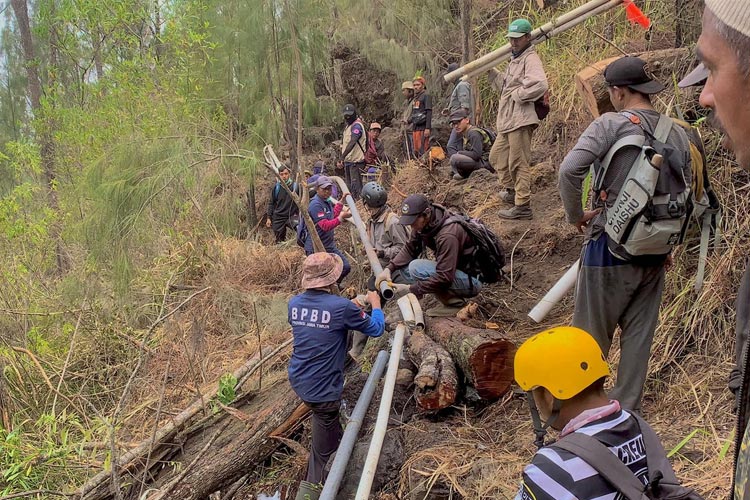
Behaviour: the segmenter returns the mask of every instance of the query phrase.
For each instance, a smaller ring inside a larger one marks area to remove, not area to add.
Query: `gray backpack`
[[[622,461],[608,448],[595,438],[581,433],[575,432],[567,435],[551,446],[574,454],[586,462],[628,500],[704,500],[697,492],[680,484],[675,474],[657,435],[645,421],[635,413],[631,413],[638,423],[644,442],[647,461],[649,484],[644,485]]]
[[[594,193],[600,194],[610,164],[616,153],[626,148],[635,148],[640,150],[613,205],[605,208],[605,231],[608,237],[611,253],[625,259],[647,255],[666,255],[677,245],[682,242],[689,218],[688,210],[690,197],[690,187],[683,174],[687,158],[684,152],[679,151],[666,142],[675,123],[668,117],[662,114],[653,133],[643,126],[641,119],[635,114],[623,110],[622,114],[641,127],[643,134],[630,135],[620,139],[611,147],[594,178],[593,187]]]

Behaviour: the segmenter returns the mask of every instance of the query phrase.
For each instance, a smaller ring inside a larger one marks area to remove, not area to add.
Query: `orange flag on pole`
[[[638,24],[642,27],[647,30],[651,27],[651,21],[633,2],[633,0],[622,0],[625,6],[626,14],[627,19],[633,24]]]

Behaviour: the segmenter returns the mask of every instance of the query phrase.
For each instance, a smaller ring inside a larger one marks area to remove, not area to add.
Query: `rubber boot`
[[[320,496],[323,487],[319,484],[314,484],[303,480],[300,484],[295,500],[318,500]]]
[[[466,301],[462,298],[450,293],[443,293],[437,294],[436,292],[435,297],[439,300],[440,304],[425,311],[425,316],[430,317],[452,317],[466,305]]]

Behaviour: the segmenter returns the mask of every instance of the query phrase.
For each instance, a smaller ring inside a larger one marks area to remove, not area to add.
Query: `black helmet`
[[[384,206],[387,200],[387,192],[381,185],[373,181],[365,184],[362,189],[361,196],[365,205],[374,208],[378,208]]]

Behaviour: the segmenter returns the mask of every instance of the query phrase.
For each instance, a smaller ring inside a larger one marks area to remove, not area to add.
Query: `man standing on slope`
[[[384,319],[378,294],[374,292],[368,293],[367,299],[372,308],[372,314],[368,315],[352,302],[338,295],[335,285],[343,269],[343,263],[339,256],[326,253],[314,253],[306,258],[303,265],[302,287],[305,291],[291,299],[288,306],[288,320],[292,327],[293,340],[293,350],[288,369],[288,377],[293,390],[312,411],[312,449],[309,455],[306,479],[301,483],[296,499],[301,500],[313,500],[319,497],[324,476],[324,468],[329,458],[337,449],[343,433],[339,418],[339,411],[344,382],[348,330],[356,330],[368,336],[378,337],[384,332]]]
[[[534,102],[543,97],[548,88],[547,78],[540,59],[531,43],[531,23],[525,19],[517,19],[510,24],[507,36],[512,48],[512,57],[504,73],[492,69],[488,74],[489,83],[497,89],[500,94],[496,125],[497,129],[497,137],[490,153],[489,161],[498,172],[501,189],[500,196],[503,201],[514,206],[510,209],[499,211],[499,217],[506,219],[532,219],[531,202],[531,142],[533,130],[538,127],[540,121],[536,113]]]
[[[404,143],[406,158],[413,158],[413,149],[412,135],[413,127],[410,120],[413,108],[414,90],[414,86],[412,81],[406,81],[402,83],[401,89],[405,104],[402,112],[401,121],[401,130],[405,143]]]
[[[700,96],[700,105],[711,110],[709,122],[725,134],[723,145],[733,150],[740,166],[746,170],[750,169],[750,75],[750,0],[706,0],[701,33],[697,46],[697,55],[702,64],[681,82],[681,86],[691,85],[708,78]],[[750,500],[750,399],[750,358],[747,341],[750,330],[750,268],[746,268],[736,300],[737,334],[736,354],[737,370],[741,375],[733,380],[738,404],[735,452],[735,469],[733,495],[734,500]]]
[[[367,150],[367,140],[364,123],[357,115],[357,111],[353,105],[347,104],[343,109],[343,115],[346,125],[343,135],[341,150],[342,152],[340,165],[343,167],[345,174],[345,180],[351,192],[354,199],[358,199],[362,188],[362,172],[365,166],[365,154]]]
[[[409,121],[412,127],[412,141],[414,150],[413,152],[416,159],[420,159],[429,148],[429,139],[431,131],[432,109],[432,97],[426,93],[426,81],[423,77],[419,76],[412,81],[415,93],[412,102],[412,110]]]
[[[591,123],[565,158],[559,169],[559,188],[568,221],[586,235],[576,289],[573,325],[585,330],[595,338],[606,355],[609,351],[616,328],[621,327],[620,341],[621,355],[615,386],[610,395],[627,409],[639,411],[648,366],[651,344],[656,326],[664,283],[665,267],[671,258],[670,254],[625,256],[620,251],[617,257],[611,249],[614,245],[610,235],[605,230],[607,214],[612,212],[624,183],[641,152],[641,147],[627,147],[614,153],[605,174],[602,174],[602,162],[618,140],[629,136],[660,135],[660,130],[669,131],[662,142],[673,149],[669,162],[670,173],[678,174],[686,187],[690,185],[692,175],[689,142],[684,129],[653,109],[650,96],[663,90],[664,86],[647,75],[644,61],[635,57],[623,57],[610,64],[604,72],[610,99],[617,112],[604,114]],[[601,186],[593,197],[594,210],[582,210],[582,187],[592,164],[596,166],[592,177],[598,184],[601,175]]]
[[[350,218],[352,214],[340,201],[336,201],[331,198],[333,183],[327,176],[320,175],[315,182],[316,195],[309,203],[308,211],[317,231],[326,252],[337,255],[342,259],[343,269],[338,278],[338,283],[341,283],[351,270],[350,264],[344,255],[336,246],[334,235],[334,231],[345,219]],[[305,251],[308,256],[314,252],[312,238],[308,234],[305,239]]]
[[[287,228],[294,230],[297,224],[296,217],[298,213],[298,208],[292,197],[281,184],[281,181],[277,181],[271,189],[271,194],[267,210],[267,218],[266,227],[273,229],[276,243],[283,242],[286,238],[286,232]],[[290,175],[290,170],[288,166],[283,166],[279,171],[279,175],[288,188],[293,192],[300,196],[301,192],[298,185],[291,180]]]

